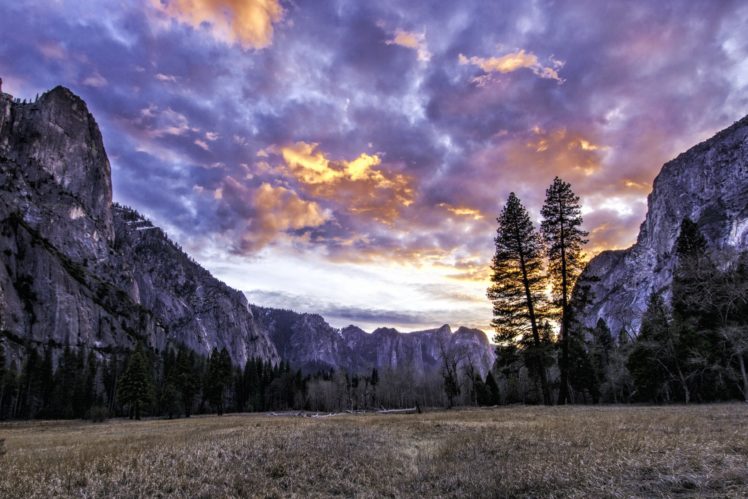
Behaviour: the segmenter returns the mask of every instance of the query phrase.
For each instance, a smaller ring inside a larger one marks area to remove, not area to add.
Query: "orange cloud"
[[[248,187],[230,176],[224,179],[222,187],[214,193],[214,198],[223,203],[224,208],[235,212],[246,220],[246,226],[241,228],[240,245],[243,251],[257,251],[268,245],[289,231],[317,227],[326,222],[330,216],[316,202],[304,200],[293,190],[280,186],[274,186],[266,182],[255,188]]]
[[[454,215],[467,217],[476,220],[480,220],[484,218],[484,216],[480,210],[473,209],[468,207],[463,207],[453,206],[447,203],[439,203],[438,206],[445,209]]]
[[[386,44],[390,45],[394,44],[417,51],[417,56],[419,61],[428,62],[431,58],[431,54],[427,47],[424,33],[419,33],[409,32],[401,30],[397,30],[393,39],[386,41]]]
[[[160,11],[176,19],[197,29],[203,28],[204,23],[208,25],[211,33],[215,38],[230,44],[239,44],[245,49],[266,47],[271,44],[273,33],[273,24],[281,20],[283,13],[279,0],[152,0],[152,4]]]
[[[353,160],[331,160],[313,143],[298,142],[292,145],[281,147],[279,152],[284,161],[287,173],[301,183],[302,189],[312,196],[332,200],[352,214],[368,217],[383,223],[390,223],[399,217],[401,210],[413,203],[414,195],[411,178],[403,174],[388,172],[382,168],[382,159],[377,155],[361,154]]]
[[[562,61],[552,60],[551,66],[543,66],[539,61],[537,56],[531,52],[527,52],[523,49],[498,57],[492,57],[486,58],[474,56],[468,58],[464,54],[459,54],[458,59],[459,64],[464,65],[470,64],[478,67],[488,74],[493,73],[500,73],[504,74],[513,72],[522,69],[529,69],[536,75],[545,79],[552,79],[563,83],[563,79],[559,76],[558,71],[563,65]]]
[[[602,154],[608,148],[595,143],[577,132],[570,131],[565,128],[561,128],[550,131],[546,131],[536,127],[532,131],[532,135],[523,142],[511,142],[507,154],[507,163],[517,168],[526,167],[533,167],[534,171],[542,171],[548,176],[556,175],[578,177],[576,178],[592,175],[600,169],[602,164]]]

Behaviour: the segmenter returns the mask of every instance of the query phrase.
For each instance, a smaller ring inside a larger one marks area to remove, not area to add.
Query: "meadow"
[[[0,457],[0,497],[310,497],[319,496],[394,497],[658,497],[674,495],[708,497],[748,497],[748,404],[688,406],[532,407],[523,406],[430,412],[402,415],[343,415],[321,418],[244,414],[169,420],[113,420],[97,424],[80,421],[8,422],[0,424],[0,440],[4,439],[5,454]]]

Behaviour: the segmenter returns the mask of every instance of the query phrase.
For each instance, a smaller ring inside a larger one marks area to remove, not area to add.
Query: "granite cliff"
[[[104,355],[131,349],[138,340],[160,351],[170,344],[183,344],[204,356],[214,348],[227,348],[236,364],[243,364],[249,356],[278,361],[278,355],[268,336],[258,327],[244,295],[215,279],[169,240],[161,230],[130,209],[113,205],[110,167],[97,124],[82,100],[63,87],[57,87],[31,103],[22,103],[5,94],[0,95],[0,331],[11,356],[22,356],[29,345],[91,348]]]
[[[374,368],[381,370],[407,369],[414,376],[421,377],[437,374],[442,365],[443,352],[450,358],[454,358],[462,368],[470,365],[484,377],[493,365],[496,355],[483,331],[461,327],[453,332],[447,324],[435,329],[405,333],[389,328],[378,328],[370,334],[353,325],[340,329],[333,328],[318,314],[301,314],[289,311],[258,307],[253,307],[254,315],[271,337],[281,357],[297,367],[307,372],[330,369],[343,369],[351,372],[368,373]]]
[[[709,250],[717,262],[725,262],[748,250],[748,116],[665,164],[654,182],[653,190],[648,198],[648,211],[635,244],[628,249],[602,252],[590,261],[580,279],[581,284],[590,286],[589,304],[582,306],[579,299],[580,285],[577,290],[577,317],[584,325],[592,327],[600,317],[605,320],[615,334],[623,329],[632,335],[637,333],[649,296],[654,292],[662,292],[664,297],[669,301],[674,261],[674,246],[682,219],[687,217],[696,222],[708,242]]]

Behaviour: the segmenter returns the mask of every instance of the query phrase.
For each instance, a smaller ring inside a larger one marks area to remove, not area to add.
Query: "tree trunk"
[[[540,378],[544,405],[548,406],[552,404],[550,392],[547,380],[546,372],[542,357],[539,351],[541,345],[533,301],[525,261],[524,254],[520,250],[520,262],[527,305],[530,318],[533,337],[533,341],[538,351],[534,356],[535,357],[536,365]],[[519,234],[517,237],[519,243]]]
[[[678,373],[681,384],[684,391],[684,400],[686,404],[690,404],[690,392],[687,385],[687,381],[684,376],[679,366],[678,369]]]
[[[741,353],[738,357],[739,365],[743,383],[743,390],[742,390],[745,402],[748,402],[748,375],[746,369],[744,358]]]
[[[569,322],[568,313],[567,282],[567,271],[565,245],[564,221],[563,214],[560,222],[560,235],[561,265],[562,295],[562,321],[561,328],[562,356],[560,368],[561,374],[560,386],[558,404],[561,405],[566,404],[569,400],[568,371],[569,352],[568,331]],[[563,213],[563,205],[559,211]]]

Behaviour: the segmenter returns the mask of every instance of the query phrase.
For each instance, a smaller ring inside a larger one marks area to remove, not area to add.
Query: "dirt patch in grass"
[[[97,425],[79,422],[41,422],[0,424],[0,439],[5,439],[6,454],[0,458],[0,497],[40,497],[63,496],[108,497],[159,496],[222,497],[232,496],[269,497],[298,496],[417,497],[650,497],[655,496],[748,497],[748,405],[729,404],[686,407],[517,407],[425,413],[418,415],[343,416],[321,419],[243,415],[135,422],[115,421]]]

